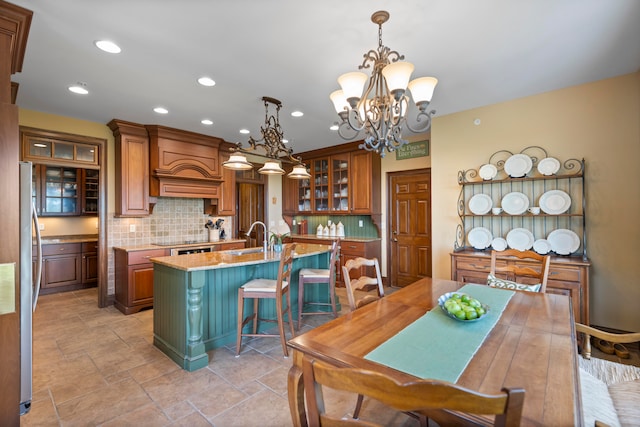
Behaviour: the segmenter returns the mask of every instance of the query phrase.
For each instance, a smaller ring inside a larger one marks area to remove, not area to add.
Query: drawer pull
[[[470,264],[473,268],[481,270],[485,270],[486,267],[482,265]]]
[[[151,255],[147,255],[147,256],[142,257],[146,259],[152,258],[151,257]]]

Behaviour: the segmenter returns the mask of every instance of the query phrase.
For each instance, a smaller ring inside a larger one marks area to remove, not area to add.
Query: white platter
[[[548,253],[552,250],[551,245],[548,240],[544,239],[538,239],[534,242],[533,246],[533,250],[539,254],[544,255]]]
[[[492,234],[490,230],[484,227],[475,227],[469,231],[468,236],[468,241],[470,245],[476,249],[484,249],[488,248],[491,244],[493,238]]]
[[[529,200],[527,196],[523,193],[519,192],[512,192],[507,194],[502,198],[501,205],[503,211],[511,215],[518,215],[522,214],[526,212],[529,206]]]
[[[524,228],[516,228],[509,231],[506,237],[506,240],[510,248],[520,250],[522,251],[532,249],[535,239],[532,233],[528,230]]]
[[[484,165],[480,167],[479,172],[480,177],[484,180],[492,180],[497,174],[497,168],[495,165],[491,164],[484,164]]]
[[[547,176],[549,175],[553,175],[559,171],[560,165],[560,161],[552,157],[548,157],[541,160],[538,164],[537,168],[539,172],[543,175]]]
[[[561,214],[565,212],[570,208],[571,204],[571,199],[569,195],[565,192],[561,190],[551,190],[546,192],[540,197],[539,202],[540,209],[545,213],[554,215]]]
[[[499,237],[497,237],[492,240],[491,244],[492,248],[498,251],[502,251],[507,249],[508,245],[507,241],[503,238]]]
[[[580,245],[580,239],[576,233],[567,229],[558,229],[551,232],[547,237],[552,249],[556,254],[563,255],[569,255],[577,250]]]
[[[491,197],[485,194],[477,194],[470,198],[468,206],[469,210],[473,213],[477,215],[483,215],[491,211],[493,204]]]
[[[512,178],[523,177],[532,169],[532,159],[528,156],[524,154],[515,154],[507,159],[504,165],[504,169],[507,174]]]

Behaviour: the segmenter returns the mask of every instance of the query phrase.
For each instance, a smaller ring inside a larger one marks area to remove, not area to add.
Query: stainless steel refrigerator
[[[30,410],[32,397],[32,319],[36,306],[39,293],[42,268],[42,259],[41,240],[37,214],[33,201],[32,184],[32,162],[20,162],[19,170],[20,174],[20,285],[21,294],[20,299],[20,352],[21,367],[20,414],[25,414]],[[33,257],[34,235],[35,233],[36,258],[34,263]]]

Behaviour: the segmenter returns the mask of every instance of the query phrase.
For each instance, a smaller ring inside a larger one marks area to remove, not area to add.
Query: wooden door
[[[253,222],[258,221],[264,222],[264,184],[241,182],[237,184],[237,199],[238,203],[237,216],[238,238],[245,238],[248,230]],[[264,236],[262,226],[255,226],[251,234],[247,239],[247,247],[262,247]]]
[[[431,179],[430,168],[403,172],[389,173],[388,184],[389,204],[390,208],[388,246],[389,262],[388,260],[390,284],[396,286],[406,286],[423,277],[432,277],[431,188]]]

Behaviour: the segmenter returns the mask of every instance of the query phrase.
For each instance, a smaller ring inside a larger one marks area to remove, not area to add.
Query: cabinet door
[[[54,256],[48,256],[44,257],[44,262],[42,286],[43,289],[53,288],[72,285],[76,285],[81,283],[81,255],[77,253],[75,254],[70,254]]]
[[[41,196],[41,215],[46,216],[71,216],[80,214],[80,193],[81,195],[79,169],[45,165],[41,165],[40,175],[42,195]]]
[[[368,214],[372,213],[372,188],[375,178],[373,174],[372,167],[371,156],[369,152],[365,151],[351,153],[350,189],[351,209],[351,213],[356,214]]]
[[[88,242],[82,244],[82,284],[97,284],[98,274],[98,265],[97,242]]]
[[[349,172],[350,156],[347,154],[343,155],[331,156],[331,210],[335,211],[346,212],[350,211],[349,194],[349,184],[350,186]]]
[[[115,212],[116,216],[125,217],[147,216],[150,214],[149,201],[149,137],[144,126],[117,120],[113,120],[107,124],[113,132],[116,139],[115,145],[116,167],[115,185],[116,189],[116,201]]]
[[[218,215],[224,215],[228,216],[235,215],[236,211],[236,172],[237,171],[221,167],[222,171],[223,182],[221,185],[221,189],[218,202]],[[230,156],[230,154],[226,152],[220,152],[221,163],[228,160]]]
[[[130,306],[153,303],[153,266],[152,262],[147,264],[141,264],[128,267],[129,290],[127,303]]]
[[[314,184],[311,196],[313,201],[313,209],[317,212],[325,212],[329,210],[329,159],[327,158],[314,160],[312,161],[313,181]]]

